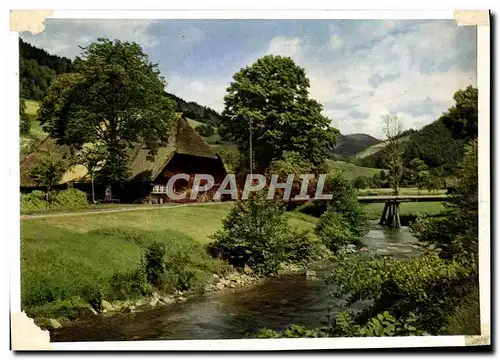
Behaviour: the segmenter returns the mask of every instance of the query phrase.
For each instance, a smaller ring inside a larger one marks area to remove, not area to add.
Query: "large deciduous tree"
[[[225,138],[236,142],[244,153],[248,153],[249,148],[250,128],[252,132],[252,142],[256,169],[263,170],[274,160],[280,159],[285,152],[292,151],[300,154],[308,161],[314,165],[321,164],[334,144],[338,130],[330,126],[330,120],[321,114],[322,105],[309,97],[309,90],[310,84],[304,69],[296,65],[290,57],[268,55],[259,59],[252,65],[244,68],[235,74],[225,97],[224,119],[221,125],[221,134]]]
[[[478,89],[471,86],[466,87],[468,88],[456,91],[453,97],[455,101],[455,105],[452,107],[441,117],[443,122],[452,132],[453,137],[457,139],[464,139],[468,141],[477,138],[478,134]]]
[[[128,175],[127,147],[141,144],[149,150],[151,157],[155,155],[158,148],[168,140],[169,133],[175,113],[175,103],[164,95],[165,83],[159,72],[157,64],[152,64],[139,45],[134,43],[101,39],[82,49],[82,54],[74,60],[72,72],[59,75],[51,85],[48,95],[44,99],[41,105],[39,118],[44,130],[57,139],[59,143],[79,147],[85,143],[103,143],[108,155],[100,174],[101,180],[108,184],[125,180]]]

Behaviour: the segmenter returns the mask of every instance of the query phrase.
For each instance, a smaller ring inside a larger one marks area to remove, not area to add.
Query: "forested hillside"
[[[453,170],[463,157],[465,142],[477,138],[477,100],[478,96],[477,89],[470,86],[462,90],[457,91],[454,95],[455,105],[451,107],[435,121],[419,130],[403,133],[400,138],[404,143],[404,166],[409,167],[413,159],[420,159],[430,168],[441,169],[447,172]],[[363,166],[377,168],[387,168],[386,152],[383,144],[378,144],[371,147],[376,150],[363,156],[356,155],[356,163]],[[372,148],[367,148],[363,152],[367,152]]]
[[[71,71],[72,63],[70,59],[50,54],[46,51],[33,46],[19,38],[20,84],[20,97],[32,100],[40,100],[45,96],[52,81],[58,74]],[[169,93],[164,93],[176,102],[178,111],[183,113],[185,117],[193,119],[216,127],[220,123],[221,115],[211,108],[201,105],[195,102],[188,102],[181,98]]]

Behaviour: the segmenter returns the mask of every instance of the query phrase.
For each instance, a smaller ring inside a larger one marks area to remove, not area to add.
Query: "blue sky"
[[[99,37],[139,42],[152,61],[159,63],[162,74],[168,82],[166,90],[190,101],[194,101],[221,111],[223,107],[223,97],[234,73],[266,54],[277,54],[292,57],[297,64],[305,68],[311,83],[310,95],[324,105],[323,113],[331,119],[331,124],[343,133],[366,133],[381,138],[381,118],[388,114],[401,116],[404,128],[419,128],[433,121],[453,103],[452,96],[455,91],[470,84],[476,87],[476,35],[474,27],[456,27],[454,20],[429,20],[425,21],[405,20],[293,20],[73,20],[47,19],[45,31],[39,34],[21,33],[23,39],[52,53],[73,58],[79,53],[79,45],[85,45]]]

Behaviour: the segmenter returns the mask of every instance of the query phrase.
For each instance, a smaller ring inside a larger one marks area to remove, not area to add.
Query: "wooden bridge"
[[[379,224],[385,226],[393,228],[397,228],[401,226],[399,211],[399,204],[403,202],[444,202],[449,200],[449,196],[445,195],[378,195],[376,196],[358,196],[358,201],[361,203],[385,203],[384,209],[383,209]]]

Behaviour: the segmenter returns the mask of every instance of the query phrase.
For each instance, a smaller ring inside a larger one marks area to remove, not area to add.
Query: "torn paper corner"
[[[34,35],[44,31],[45,29],[45,25],[44,23],[46,18],[55,12],[52,10],[10,10],[10,31],[20,32],[29,31]]]
[[[490,325],[488,324],[481,324],[481,335],[470,336],[466,336],[465,338],[465,342],[466,346],[476,346],[487,345],[491,345],[490,329]]]
[[[489,26],[489,19],[490,15],[489,10],[454,10],[454,18],[456,22],[457,26]]]
[[[11,329],[12,350],[16,351],[29,350],[51,350],[52,348],[50,344],[50,335],[48,331],[40,329],[34,322],[33,319],[29,318],[24,312],[12,314]]]

